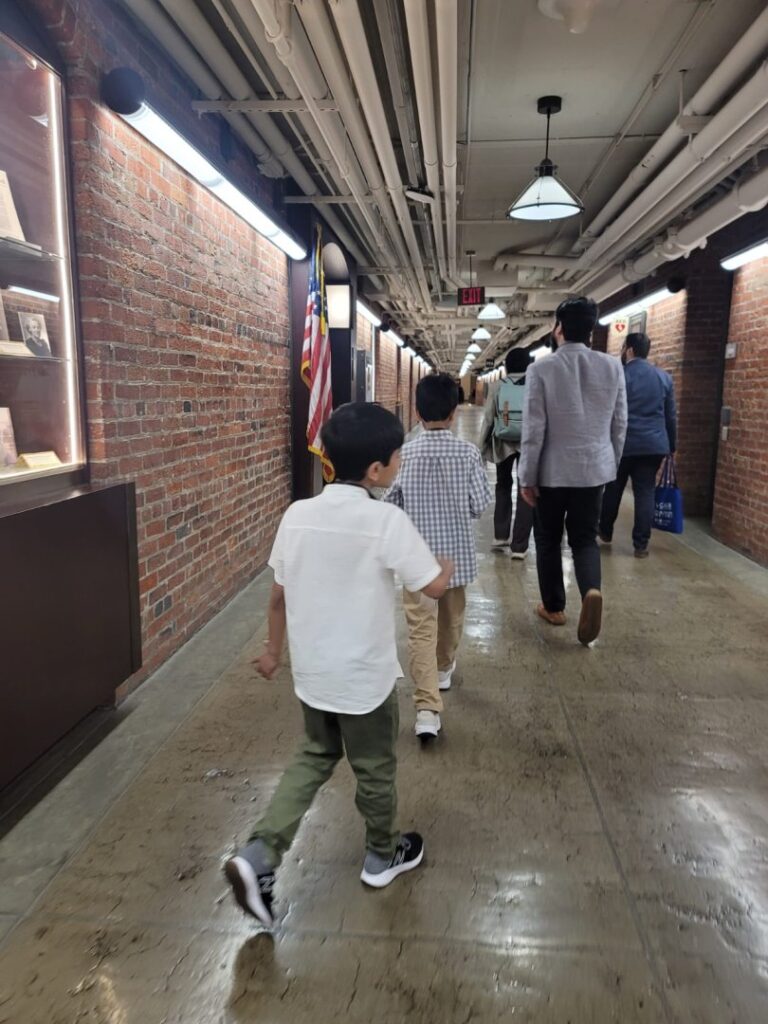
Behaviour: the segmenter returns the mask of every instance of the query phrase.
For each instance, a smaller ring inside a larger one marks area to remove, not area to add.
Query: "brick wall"
[[[398,402],[399,362],[398,346],[384,333],[376,331],[375,358],[375,400],[392,412],[396,411]]]
[[[101,73],[123,63],[139,70],[147,81],[150,101],[203,149],[220,160],[220,125],[213,119],[198,119],[189,106],[196,91],[127,21],[119,5],[100,0],[29,0],[29,7],[47,28],[66,62],[91,468],[94,482],[137,481],[141,602],[145,673],[161,663],[249,581],[264,564],[278,519],[289,499],[288,299],[286,258],[100,104],[99,87]],[[233,138],[227,173],[258,201],[268,202],[273,186],[258,175],[252,156]]]
[[[746,265],[735,273],[728,340],[737,344],[737,357],[725,361],[723,404],[732,409],[728,439],[720,442],[714,507],[713,528],[719,539],[768,566],[768,258]]]

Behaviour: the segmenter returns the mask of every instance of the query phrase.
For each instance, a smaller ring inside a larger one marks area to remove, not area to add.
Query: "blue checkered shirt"
[[[476,548],[472,519],[479,519],[492,500],[492,493],[482,458],[477,445],[458,439],[448,429],[424,431],[403,447],[401,466],[397,479],[385,496],[385,500],[397,505],[408,514],[435,555],[449,558],[455,563],[455,572],[450,587],[463,586],[473,581],[477,574]]]

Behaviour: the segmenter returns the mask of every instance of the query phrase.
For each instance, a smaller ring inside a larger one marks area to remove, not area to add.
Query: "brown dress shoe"
[[[537,613],[539,616],[550,624],[556,626],[562,626],[566,624],[566,616],[563,611],[555,612],[549,612],[542,603],[537,608]]]
[[[603,600],[601,592],[596,589],[590,589],[584,597],[579,621],[577,634],[579,642],[586,646],[592,642],[599,636],[601,625]]]

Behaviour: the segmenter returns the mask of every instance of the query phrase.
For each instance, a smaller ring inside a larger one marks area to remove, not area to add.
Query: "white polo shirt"
[[[277,583],[285,588],[288,637],[295,691],[300,700],[317,709],[346,714],[366,714],[381,705],[403,673],[397,657],[395,614],[395,572],[409,590],[418,592],[440,574],[440,566],[407,515],[397,507],[374,499],[363,487],[335,483],[325,488],[320,496],[293,504],[283,516],[269,561]]]

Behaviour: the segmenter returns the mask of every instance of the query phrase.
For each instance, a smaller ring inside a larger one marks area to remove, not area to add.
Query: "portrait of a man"
[[[24,345],[36,356],[40,357],[51,356],[51,350],[44,315],[35,313],[18,313],[19,317]]]

